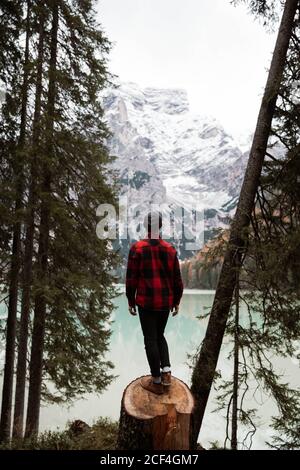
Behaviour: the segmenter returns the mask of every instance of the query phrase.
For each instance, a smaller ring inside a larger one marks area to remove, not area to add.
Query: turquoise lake
[[[105,416],[115,419],[119,419],[120,405],[123,391],[129,382],[142,375],[148,374],[149,370],[144,347],[143,338],[138,315],[133,317],[128,311],[127,302],[124,292],[124,286],[119,286],[120,295],[115,299],[115,309],[112,315],[113,322],[112,327],[113,331],[109,351],[105,357],[115,364],[113,373],[118,376],[101,395],[90,394],[80,399],[68,407],[54,405],[41,407],[40,430],[64,428],[68,420],[79,419],[91,423],[101,416]],[[206,314],[213,302],[214,291],[206,291],[185,289],[180,306],[179,314],[174,317],[170,315],[165,332],[169,347],[170,357],[173,375],[190,385],[191,370],[188,366],[188,359],[187,355],[195,352],[204,337],[207,320],[199,320],[196,316]],[[259,411],[259,425],[253,440],[252,449],[266,448],[265,442],[273,433],[269,426],[271,416],[277,410],[270,397],[260,394],[249,399],[248,405],[257,407]],[[216,405],[214,400],[216,393],[212,390],[199,439],[203,446],[208,446],[211,441],[217,441],[222,445],[224,440],[225,432],[225,413],[212,413]],[[300,385],[299,374],[299,366],[294,359],[282,359],[274,358],[278,370],[285,374],[286,379],[294,385]],[[232,375],[232,360],[226,359],[231,347],[229,340],[225,337],[217,368],[222,373],[222,377],[229,379]],[[3,365],[4,352],[2,351],[1,360]],[[245,308],[242,304],[241,311],[241,317]]]

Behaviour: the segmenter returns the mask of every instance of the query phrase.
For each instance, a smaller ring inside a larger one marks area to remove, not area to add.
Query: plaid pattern
[[[145,308],[156,310],[170,309],[179,303],[183,292],[183,286],[177,253],[176,249],[169,243],[160,238],[158,239],[152,239],[148,238],[136,242],[131,245],[128,257],[128,261],[126,275],[126,295],[128,299],[129,306],[139,305]]]

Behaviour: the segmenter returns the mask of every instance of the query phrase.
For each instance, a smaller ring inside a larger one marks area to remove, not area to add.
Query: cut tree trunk
[[[179,379],[172,377],[172,384],[163,395],[157,395],[144,389],[140,384],[141,376],[130,383],[125,389],[122,396],[117,449],[121,450],[189,450],[191,413],[192,414],[194,407],[194,399],[187,385]]]

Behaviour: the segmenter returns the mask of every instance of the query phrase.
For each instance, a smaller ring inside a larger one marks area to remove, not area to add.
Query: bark
[[[238,204],[232,225],[230,237],[218,283],[207,329],[192,375],[192,384],[191,388],[196,400],[195,410],[193,419],[192,448],[196,447],[197,440],[213,380],[227,321],[235,284],[235,257],[243,248],[258,185],[271,128],[271,125],[283,72],[288,48],[292,32],[294,18],[297,10],[298,0],[286,0],[281,22],[265,89],[257,122],[256,128]]]
[[[52,20],[49,73],[48,98],[46,116],[46,142],[43,166],[43,178],[41,190],[42,195],[41,214],[39,233],[38,264],[38,270],[40,287],[35,297],[35,305],[33,326],[29,386],[28,405],[26,423],[25,438],[38,433],[40,408],[44,343],[46,312],[47,306],[46,292],[48,281],[48,253],[50,222],[51,173],[51,165],[53,142],[54,117],[56,90],[56,70],[57,58],[58,24],[59,20],[58,1],[52,0]]]
[[[235,292],[235,301],[236,305],[235,318],[234,348],[234,362],[233,385],[232,408],[232,424],[231,443],[231,447],[233,450],[237,450],[237,446],[238,414],[238,404],[239,370],[239,274],[237,269]]]
[[[39,28],[38,59],[36,79],[35,106],[33,125],[32,150],[31,161],[31,179],[28,200],[28,213],[26,223],[25,250],[24,259],[21,310],[20,325],[16,381],[13,433],[13,438],[22,438],[23,434],[24,408],[28,346],[28,330],[30,314],[30,292],[32,280],[32,274],[34,243],[35,214],[37,198],[37,149],[39,144],[40,132],[41,104],[44,49],[44,39],[45,33],[44,24],[45,20],[43,7],[40,5],[41,11],[40,15]]]
[[[24,150],[26,135],[27,107],[28,99],[29,59],[30,23],[30,14],[31,4],[28,0],[27,5],[26,37],[25,46],[23,71],[23,80],[21,94],[21,109],[20,132],[14,165],[14,170],[16,182],[16,197],[14,213],[15,221],[13,229],[13,237],[10,276],[6,340],[5,360],[3,384],[0,430],[0,442],[10,439],[11,427],[12,399],[15,356],[15,347],[18,295],[19,279],[19,275],[21,263],[21,218],[20,214],[23,207],[23,199],[24,185],[23,181],[24,159]]]
[[[161,395],[156,395],[151,392],[145,390],[140,384],[141,377],[134,380],[125,388],[122,397],[117,444],[117,450],[189,450],[190,421],[193,410],[194,401],[189,389],[185,383],[173,376],[170,388]]]

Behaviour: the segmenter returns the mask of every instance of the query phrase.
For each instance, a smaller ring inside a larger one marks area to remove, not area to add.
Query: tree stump
[[[141,376],[130,383],[124,390],[121,405],[117,449],[122,450],[189,450],[190,423],[192,414],[194,407],[194,398],[187,385],[176,377],[172,377],[172,381],[171,385],[164,394],[158,395],[144,389],[140,384]]]

